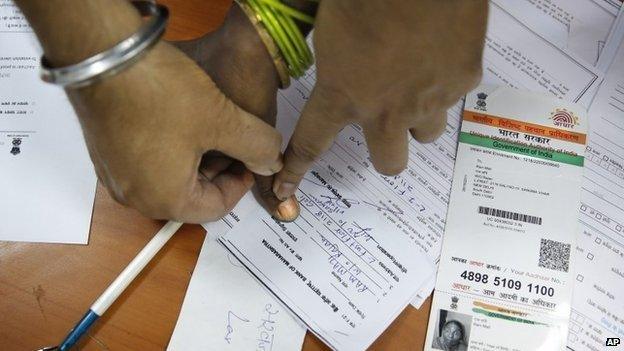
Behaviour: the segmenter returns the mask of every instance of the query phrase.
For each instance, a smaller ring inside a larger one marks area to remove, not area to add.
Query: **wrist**
[[[132,35],[141,25],[141,17],[131,4],[124,0],[16,0],[16,3],[24,13],[37,35],[48,61],[55,66],[64,66],[74,64],[108,49]]]
[[[276,88],[279,84],[279,76],[273,60],[254,25],[251,23],[241,8],[234,2],[227,15],[223,24],[216,33],[216,44],[219,49],[204,47],[209,53],[200,53],[200,56],[210,57],[214,60],[220,60],[221,57],[233,57],[237,59],[230,65],[246,70],[254,70],[254,72],[240,72],[244,76],[254,76],[259,77],[259,80],[269,84],[267,87]],[[231,54],[229,55],[220,55],[224,52]]]
[[[270,55],[264,55],[266,49],[256,29],[236,2],[233,2],[231,7],[227,14],[222,26],[218,29],[217,33],[218,42],[221,48],[225,50],[232,50],[237,52],[244,57],[250,57],[263,58],[270,61]]]
[[[271,57],[253,25],[237,5],[233,4],[228,13],[223,24],[218,31],[200,40],[208,45],[200,45],[197,51],[198,56],[203,58],[201,65],[211,77],[218,87],[235,103],[248,112],[254,114],[270,124],[274,125],[276,95],[280,82],[276,68]]]

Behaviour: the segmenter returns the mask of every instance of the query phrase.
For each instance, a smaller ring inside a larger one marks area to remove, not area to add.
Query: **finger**
[[[291,222],[295,221],[298,217],[300,213],[300,207],[296,197],[293,195],[286,200],[280,203],[276,211],[273,212],[273,217],[282,222]]]
[[[260,202],[267,211],[280,221],[285,222],[292,222],[299,216],[300,208],[295,196],[289,197],[285,202],[278,199],[272,190],[273,180],[274,176],[265,176],[255,175],[255,182],[257,186],[258,194],[260,197]]]
[[[432,115],[430,118],[425,119],[425,122],[420,123],[419,125],[415,127],[410,129],[411,135],[418,141],[422,143],[426,143],[431,142],[437,139],[445,130],[447,123],[447,112],[444,110],[440,110]]]
[[[406,168],[408,160],[408,144],[409,140],[407,130],[401,127],[385,128],[376,124],[372,124],[364,127],[363,129],[372,162],[376,170],[380,173],[386,175],[395,175],[400,173]]]
[[[253,185],[253,175],[242,164],[235,162],[230,165],[226,170],[218,174],[210,181],[199,177],[190,196],[180,214],[178,219],[188,223],[201,223],[217,219],[228,213]]]
[[[282,201],[277,198],[273,192],[272,188],[274,176],[268,176],[254,175],[257,192],[260,202],[267,211],[272,214],[275,212]]]
[[[336,108],[324,95],[315,89],[309,101],[305,106],[292,137],[284,154],[284,167],[275,177],[273,190],[278,199],[283,201],[294,195],[299,183],[316,158],[330,148],[335,137],[347,122],[339,116],[344,113],[343,109]]]
[[[243,162],[248,169],[255,173],[268,176],[276,173],[280,171],[283,165],[281,155],[281,134],[275,129],[257,117],[248,113],[227,99],[222,116],[227,117],[225,121],[221,124],[216,136],[216,149],[239,161]]]

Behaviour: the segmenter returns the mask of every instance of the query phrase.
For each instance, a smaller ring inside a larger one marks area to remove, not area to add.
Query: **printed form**
[[[315,333],[333,348],[343,350],[362,350],[368,347],[387,327],[413,298],[415,294],[433,275],[434,266],[425,255],[414,254],[416,249],[405,234],[394,229],[380,213],[363,199],[350,191],[338,181],[341,174],[322,163],[316,164],[299,187],[297,197],[301,205],[301,216],[293,223],[282,223],[274,219],[261,208],[219,239],[247,268]]]
[[[589,111],[590,123],[590,132],[588,145],[585,155],[585,169],[580,211],[580,226],[577,251],[577,269],[568,342],[569,349],[576,351],[586,350],[591,351],[604,350],[606,339],[610,337],[618,337],[624,341],[624,43],[620,38],[617,53],[601,87],[598,92]]]
[[[0,173],[0,206],[2,213],[0,224],[0,240],[87,244],[96,185],[96,177],[84,143],[78,120],[63,90],[41,81],[38,75],[41,52],[36,38],[24,17],[12,1],[0,0],[0,102],[0,163],[3,167]]]
[[[568,50],[587,62],[595,64],[605,44],[608,35],[617,15],[617,8],[607,1],[599,0],[492,0],[534,31],[558,47]]]
[[[600,56],[596,66],[602,71],[605,72],[609,69],[615,57],[619,47],[619,43],[623,40],[624,36],[624,5],[620,10],[620,11],[616,20],[611,29],[609,36]]]
[[[377,174],[371,165],[363,136],[358,126],[348,126],[338,135],[333,146],[317,164],[335,168],[340,183],[358,195],[366,206],[376,210],[394,229],[407,237],[415,248],[423,252],[437,265],[445,223],[463,101],[462,99],[448,111],[447,127],[443,135],[433,143],[421,144],[413,140],[410,143],[410,159],[407,170],[398,176],[388,177]],[[483,61],[485,83],[541,92],[570,101],[588,103],[601,79],[597,70],[537,34],[497,4],[491,2],[489,24]],[[278,127],[287,141],[315,82],[315,72],[313,67],[307,74],[278,95]],[[242,220],[252,220],[260,206],[252,195],[247,195],[232,212],[221,221],[204,225],[209,232],[221,235],[237,225]],[[433,277],[412,302],[417,309],[431,292],[436,281]]]

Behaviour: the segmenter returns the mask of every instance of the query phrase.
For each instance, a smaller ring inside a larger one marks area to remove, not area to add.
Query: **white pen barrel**
[[[95,302],[91,307],[92,311],[101,316],[127,287],[143,269],[147,264],[166,243],[181,226],[182,223],[170,221],[160,229],[150,241],[139,253],[113,282]]]

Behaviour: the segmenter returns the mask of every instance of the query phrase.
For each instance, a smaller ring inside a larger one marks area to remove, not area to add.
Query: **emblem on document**
[[[459,298],[457,296],[453,296],[451,299],[450,309],[455,310],[457,310]]]
[[[578,117],[571,112],[564,109],[556,109],[551,115],[550,119],[552,120],[554,125],[567,128],[572,128],[579,124]]]
[[[488,95],[482,92],[481,92],[477,94],[477,100],[475,108],[477,110],[484,111],[488,110],[486,108],[487,103],[486,102]]]
[[[14,138],[12,141],[12,147],[10,151],[11,154],[16,155],[20,154],[21,152],[21,151],[20,147],[22,142],[21,138]]]

